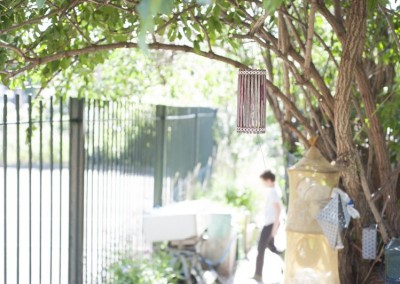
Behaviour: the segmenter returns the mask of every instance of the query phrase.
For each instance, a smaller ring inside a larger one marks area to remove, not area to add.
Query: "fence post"
[[[199,161],[199,109],[197,106],[195,109],[194,128],[194,168],[198,166],[197,165]]]
[[[70,284],[79,284],[83,283],[83,249],[84,227],[84,141],[84,127],[83,123],[84,111],[84,99],[71,98],[69,106],[70,125],[69,135],[70,133],[69,166],[69,251],[68,282]]]
[[[166,110],[166,106],[160,105],[156,105],[156,148],[154,182],[154,207],[162,206],[163,179],[165,174],[166,152]]]

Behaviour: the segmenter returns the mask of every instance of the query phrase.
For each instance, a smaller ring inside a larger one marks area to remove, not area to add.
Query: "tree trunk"
[[[390,180],[391,167],[390,163],[389,152],[386,144],[381,122],[378,117],[376,109],[376,105],[370,84],[369,83],[367,75],[361,63],[358,63],[356,69],[355,76],[365,108],[365,112],[368,120],[370,129],[368,132],[369,142],[374,149],[378,171],[381,183],[381,187],[387,180]],[[399,212],[396,198],[397,194],[396,189],[396,183],[393,182],[387,185],[385,197],[385,201],[388,201],[386,210],[390,227],[398,234],[399,230],[398,218]]]
[[[351,89],[357,62],[361,56],[365,40],[367,11],[366,10],[366,0],[350,0],[350,10],[347,21],[347,36],[343,46],[343,51],[339,67],[339,74],[337,83],[334,110],[334,125],[337,148],[337,164],[342,170],[341,174],[344,187],[353,200],[357,201],[357,207],[362,213],[362,218],[354,223],[354,233],[357,241],[361,240],[361,229],[363,224],[370,215],[365,213],[370,211],[364,195],[362,193],[355,155],[358,155],[355,149],[350,121]],[[352,284],[364,278],[368,268],[360,262],[356,269],[358,276],[356,280],[353,272],[352,253],[352,245],[346,239],[347,249],[340,254],[340,269],[341,283],[347,283]],[[359,260],[360,256],[356,256],[353,260]]]

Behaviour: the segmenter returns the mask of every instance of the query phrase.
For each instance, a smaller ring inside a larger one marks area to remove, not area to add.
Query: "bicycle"
[[[200,237],[196,237],[180,241],[169,242],[167,249],[170,253],[172,257],[172,261],[171,265],[181,271],[181,275],[179,275],[179,283],[192,284],[205,284],[222,283],[222,282],[217,272],[218,266],[223,263],[235,238],[232,238],[228,245],[227,245],[223,254],[220,259],[216,262],[211,261],[200,254],[202,244],[209,239],[205,231]]]

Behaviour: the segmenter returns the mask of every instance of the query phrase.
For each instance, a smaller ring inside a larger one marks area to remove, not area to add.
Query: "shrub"
[[[114,264],[110,267],[110,271],[113,277],[112,283],[119,284],[172,284],[177,283],[177,274],[173,267],[170,266],[171,258],[165,251],[158,251],[149,258],[142,258],[136,259],[126,258]]]

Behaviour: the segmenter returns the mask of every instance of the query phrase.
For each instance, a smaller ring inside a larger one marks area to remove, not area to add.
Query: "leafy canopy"
[[[286,122],[312,135],[317,126],[311,122],[316,117],[328,126],[332,117],[322,115],[329,107],[318,104],[325,101],[331,104],[334,95],[343,42],[341,30],[349,4],[344,3],[337,9],[334,1],[315,1],[317,5],[312,42],[311,65],[306,68],[304,64],[308,49],[307,36],[308,22],[312,8],[311,3],[298,0],[287,3],[282,0],[237,1],[231,0],[212,1],[154,0],[143,1],[131,0],[79,0],[71,1],[55,0],[47,1],[43,0],[29,1],[5,0],[0,4],[0,74],[3,82],[12,87],[29,84],[45,86],[56,77],[68,87],[73,88],[69,80],[75,76],[83,79],[82,89],[88,84],[96,66],[103,63],[110,55],[112,50],[123,48],[138,48],[190,52],[241,68],[250,67],[257,68],[269,66],[270,82],[278,88],[282,113],[287,113]],[[400,30],[400,23],[395,4],[392,8],[386,1],[368,0],[369,13],[368,30],[364,56],[372,86],[377,96],[377,112],[384,119],[387,129],[399,129],[397,120],[387,119],[387,112],[398,117],[398,112],[391,107],[398,85],[394,75],[400,58],[395,39],[387,26],[390,21],[395,34]],[[286,100],[288,96],[297,102],[293,104]],[[382,107],[389,109],[384,115],[381,111]],[[282,62],[286,64],[287,70],[282,69]],[[121,74],[121,81],[128,74]],[[135,61],[135,57],[125,59]],[[317,107],[314,114],[310,110]],[[135,73],[138,78],[143,74]],[[354,113],[355,121],[358,115]]]

